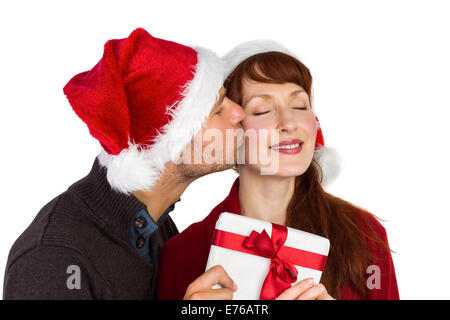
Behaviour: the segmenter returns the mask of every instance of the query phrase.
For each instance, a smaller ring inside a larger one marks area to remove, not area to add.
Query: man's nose
[[[245,118],[245,112],[242,107],[238,104],[230,100],[229,101],[229,118],[232,125],[235,126]]]

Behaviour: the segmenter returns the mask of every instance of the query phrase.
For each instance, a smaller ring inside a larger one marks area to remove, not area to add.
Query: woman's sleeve
[[[391,253],[384,251],[379,248],[374,247],[373,250],[374,254],[378,259],[375,260],[372,265],[369,265],[367,269],[367,285],[369,293],[369,300],[399,300],[399,295],[395,270]],[[377,231],[380,237],[383,241],[389,247],[386,231],[380,224]]]

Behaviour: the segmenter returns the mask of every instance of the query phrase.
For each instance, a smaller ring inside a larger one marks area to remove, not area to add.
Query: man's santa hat
[[[256,40],[243,43],[235,47],[224,56],[222,58],[225,64],[225,76],[228,77],[238,65],[248,58],[257,54],[267,52],[280,52],[291,56],[299,60],[299,58],[282,45],[277,42],[270,40]],[[324,187],[328,185],[336,179],[340,172],[342,159],[335,149],[325,146],[322,130],[318,119],[316,115],[317,134],[315,144],[314,158],[320,165],[322,169],[322,184]]]
[[[154,37],[141,28],[137,28],[127,38],[110,40],[105,44],[103,57],[91,70],[74,76],[64,88],[64,92],[77,115],[86,123],[92,136],[100,142],[102,150],[98,158],[102,166],[107,167],[107,179],[113,188],[124,193],[151,188],[159,178],[167,162],[174,161],[203,125],[216,101],[219,90],[224,81],[224,68],[222,60],[214,53],[201,47],[190,47]]]

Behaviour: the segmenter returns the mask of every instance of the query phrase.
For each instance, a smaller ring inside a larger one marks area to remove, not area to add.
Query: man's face
[[[183,160],[180,167],[184,176],[190,178],[196,178],[211,173],[221,171],[232,168],[237,160],[237,148],[242,142],[243,132],[241,122],[245,117],[245,113],[241,106],[235,103],[226,97],[226,93],[223,86],[219,91],[219,96],[205,124],[192,140],[190,144],[183,150],[182,155]]]

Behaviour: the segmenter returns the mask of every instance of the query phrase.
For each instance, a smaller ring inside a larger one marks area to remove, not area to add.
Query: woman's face
[[[243,95],[242,103],[246,116],[242,123],[246,136],[245,145],[245,165],[261,172],[261,168],[267,167],[267,160],[270,159],[270,166],[276,169],[271,173],[278,176],[299,176],[307,170],[313,158],[317,130],[315,116],[312,111],[308,95],[300,85],[292,83],[277,84],[256,82],[246,79],[243,83],[242,91]],[[250,140],[249,130],[256,132],[256,146]],[[251,155],[256,153],[260,155],[256,161],[251,161]],[[274,136],[270,134],[271,130],[279,134]],[[274,166],[275,159],[278,163]],[[269,134],[261,134],[266,131]]]

